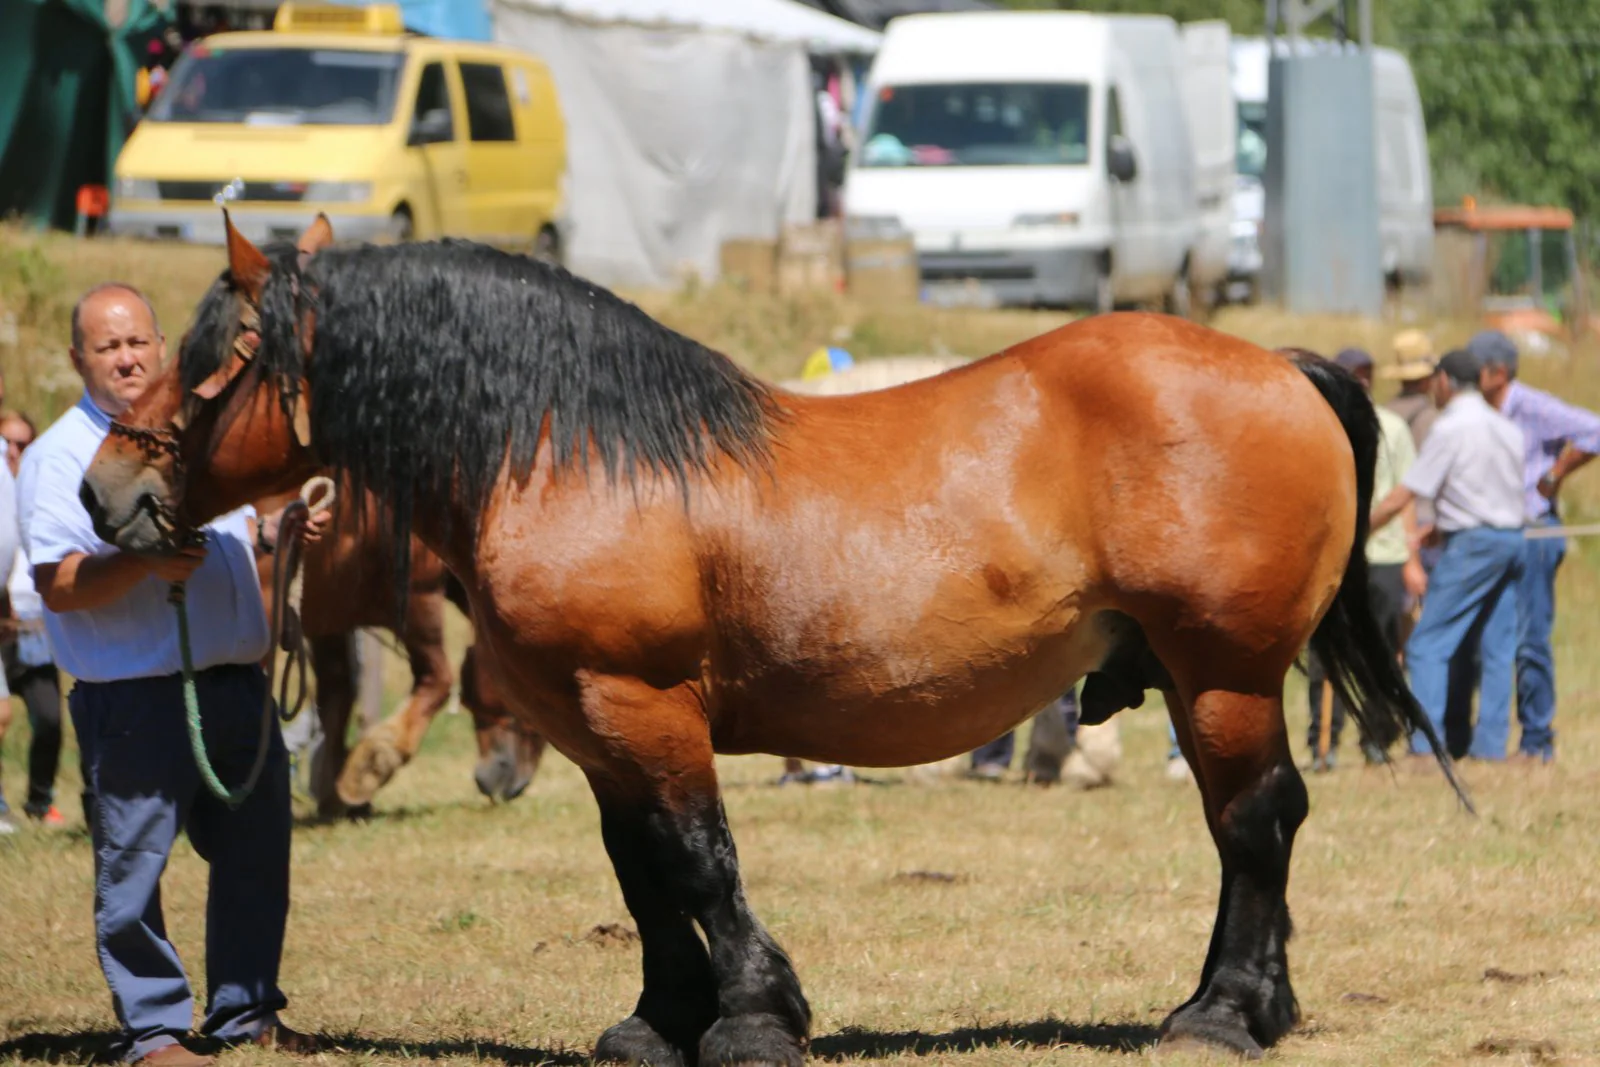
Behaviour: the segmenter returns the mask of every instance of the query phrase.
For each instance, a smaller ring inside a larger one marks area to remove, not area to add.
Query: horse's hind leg
[[[1291,930],[1286,891],[1292,841],[1309,808],[1303,780],[1292,762],[1282,710],[1281,671],[1275,681],[1259,685],[1188,689],[1193,698],[1168,690],[1167,699],[1181,748],[1194,769],[1222,866],[1221,894],[1212,938],[1197,991],[1162,1025],[1163,1044],[1195,1041],[1225,1047],[1253,1058],[1297,1023],[1299,1012],[1288,974],[1286,946]]]
[[[810,1011],[788,958],[755,917],[745,900],[735,848],[720,798],[707,722],[698,701],[687,691],[660,692],[634,681],[590,680],[582,702],[593,729],[608,742],[609,758],[588,773],[601,806],[605,839],[628,905],[639,925],[645,957],[645,987],[634,1015],[605,1033],[595,1047],[596,1060],[660,1064],[670,1049],[685,1063],[709,1067],[743,1064],[800,1065],[808,1042]],[[704,949],[688,924],[692,919],[706,935]]]

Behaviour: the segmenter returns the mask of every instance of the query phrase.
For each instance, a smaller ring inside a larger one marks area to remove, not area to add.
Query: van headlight
[[[851,240],[900,240],[910,235],[899,218],[891,215],[849,215],[846,219],[845,228],[847,238]]]
[[[371,199],[372,185],[368,182],[330,181],[313,181],[307,184],[303,197],[303,201],[314,202],[353,203],[365,202]]]
[[[157,181],[150,179],[142,179],[121,177],[116,180],[115,187],[116,196],[120,199],[133,200],[156,200],[161,199]]]

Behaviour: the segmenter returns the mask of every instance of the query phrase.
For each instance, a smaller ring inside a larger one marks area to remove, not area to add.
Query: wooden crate
[[[777,266],[777,286],[779,294],[790,295],[813,291],[838,291],[843,288],[844,280],[842,229],[838,220],[828,219],[802,225],[791,225],[784,228],[778,249]]]
[[[846,247],[846,274],[850,295],[865,302],[884,303],[917,302],[920,294],[920,275],[916,251],[912,240],[908,237],[894,240],[871,239],[850,241]]]

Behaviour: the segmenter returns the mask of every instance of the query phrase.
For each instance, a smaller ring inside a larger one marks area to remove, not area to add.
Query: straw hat
[[[1409,329],[1396,335],[1392,342],[1396,363],[1381,369],[1380,376],[1386,379],[1405,381],[1414,381],[1430,377],[1435,373],[1436,367],[1433,357],[1433,342],[1425,332],[1415,329]]]

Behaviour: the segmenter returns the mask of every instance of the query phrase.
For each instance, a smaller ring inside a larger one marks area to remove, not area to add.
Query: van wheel
[[[1114,298],[1110,263],[1102,259],[1096,276],[1095,309],[1095,314],[1108,314],[1114,310]]]
[[[408,209],[401,207],[396,210],[391,217],[386,228],[386,235],[389,240],[396,243],[408,241],[414,237],[414,221]]]
[[[532,252],[533,258],[550,264],[561,265],[561,249],[558,235],[553,228],[546,226],[540,230],[534,240]]]

